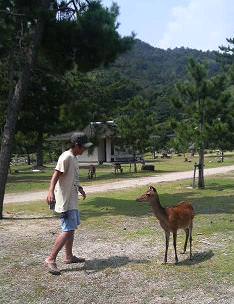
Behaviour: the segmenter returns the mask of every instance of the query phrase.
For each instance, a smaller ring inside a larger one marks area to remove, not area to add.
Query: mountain
[[[120,57],[111,67],[111,71],[120,73],[124,77],[134,82],[143,88],[141,89],[152,92],[158,88],[175,84],[178,80],[184,80],[188,77],[187,72],[187,66],[188,60],[192,57],[197,60],[208,65],[210,75],[213,75],[219,72],[220,66],[216,61],[217,57],[216,52],[212,51],[203,52],[198,50],[180,47],[182,48],[169,49],[165,50],[159,48],[155,48],[140,40],[136,40],[135,44],[132,49]]]
[[[161,122],[166,120],[175,110],[171,102],[171,98],[175,93],[175,83],[188,79],[187,67],[189,58],[192,58],[207,65],[210,76],[217,74],[221,69],[220,65],[216,60],[218,54],[214,51],[209,51],[205,52],[188,48],[162,49],[153,47],[146,43],[140,40],[136,40],[134,45],[131,50],[122,55],[112,64],[105,69],[94,72],[95,78],[99,80],[102,86],[109,90],[108,101],[110,109],[109,117],[113,113],[115,108],[121,108],[129,102],[135,95],[140,95],[149,100],[152,106],[152,110],[157,114],[157,119]]]

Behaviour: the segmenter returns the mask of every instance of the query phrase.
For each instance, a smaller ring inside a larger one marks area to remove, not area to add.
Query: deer
[[[94,176],[96,179],[96,167],[94,165],[90,165],[89,167],[88,176],[89,179],[93,179]]]
[[[164,264],[168,263],[167,262],[167,257],[169,244],[170,234],[171,232],[173,235],[173,241],[175,256],[175,264],[178,264],[177,247],[176,249],[177,233],[178,229],[182,229],[185,231],[186,235],[184,246],[184,250],[181,254],[185,254],[186,252],[188,240],[189,238],[190,246],[190,261],[192,258],[192,236],[193,220],[195,213],[191,203],[183,201],[177,205],[173,207],[164,208],[161,204],[159,198],[158,194],[156,190],[153,186],[150,186],[148,190],[143,195],[136,199],[136,201],[141,202],[148,202],[151,204],[153,212],[156,217],[159,221],[160,225],[165,233],[165,239],[166,243],[164,259]]]
[[[114,166],[114,174],[116,174],[118,172],[123,173],[123,168],[122,168],[120,163],[115,163]]]

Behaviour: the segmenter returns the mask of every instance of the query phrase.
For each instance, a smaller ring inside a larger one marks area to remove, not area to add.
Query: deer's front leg
[[[175,263],[177,264],[178,263],[177,250],[176,246],[177,236],[177,231],[175,232],[173,232],[173,243],[175,254]]]
[[[166,244],[165,251],[164,262],[166,265],[167,261],[167,256],[169,243],[170,233],[171,232],[165,231],[165,236]]]

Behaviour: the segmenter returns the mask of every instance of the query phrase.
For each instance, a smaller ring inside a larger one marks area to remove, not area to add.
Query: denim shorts
[[[61,227],[63,232],[73,231],[74,230],[78,228],[76,227],[80,225],[80,214],[78,210],[76,209],[72,210],[69,210],[61,214]]]

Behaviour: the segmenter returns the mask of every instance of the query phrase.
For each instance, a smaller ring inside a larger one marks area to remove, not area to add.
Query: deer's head
[[[153,186],[150,186],[148,189],[143,195],[136,199],[136,201],[141,202],[151,202],[152,199],[155,198],[156,190]]]

